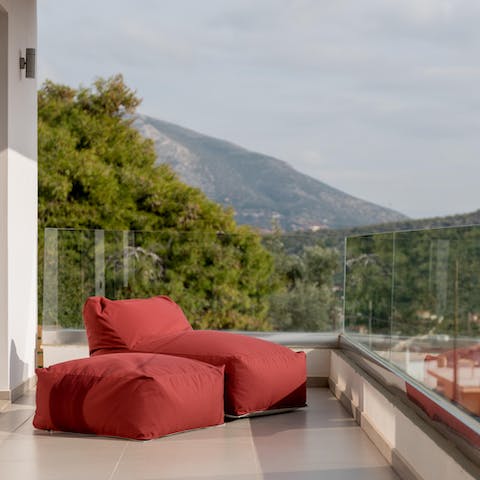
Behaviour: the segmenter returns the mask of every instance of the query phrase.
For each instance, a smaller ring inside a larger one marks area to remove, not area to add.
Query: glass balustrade
[[[450,401],[473,416],[480,416],[480,226],[376,234],[364,236],[349,237],[346,241],[345,270],[345,334],[410,376],[428,389]]]
[[[45,332],[61,333],[83,329],[82,306],[89,296],[100,295],[115,299],[168,295],[181,305],[194,328],[254,331],[340,332],[369,355],[392,367],[393,372],[412,380],[440,402],[460,408],[459,415],[478,426],[480,415],[480,226],[374,234],[346,238],[345,251],[325,249],[314,236],[307,234],[260,234],[246,231],[243,235],[229,235],[219,232],[196,234],[168,231],[155,232],[57,229],[48,228],[40,235],[39,258],[39,316]]]
[[[339,330],[342,320],[343,252],[322,248],[310,234],[262,235],[249,231],[242,234],[230,235],[219,232],[197,234],[172,231],[145,232],[139,231],[84,230],[48,228],[40,235],[39,259],[39,312],[44,329],[83,329],[82,308],[87,297],[94,295],[106,296],[111,299],[137,298],[166,294],[180,304],[194,328],[230,329],[260,331],[299,331],[328,332]]]

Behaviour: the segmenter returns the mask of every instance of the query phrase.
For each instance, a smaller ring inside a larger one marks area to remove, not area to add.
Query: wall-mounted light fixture
[[[36,51],[35,48],[26,48],[26,52],[25,57],[20,57],[20,68],[21,70],[25,69],[25,78],[35,78]]]

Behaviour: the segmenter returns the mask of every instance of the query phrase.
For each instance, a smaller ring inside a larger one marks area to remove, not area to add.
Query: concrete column
[[[37,29],[36,0],[0,0],[0,399],[10,400],[22,394],[34,375],[35,339],[37,319],[37,80],[25,78],[25,70],[19,69],[19,56],[25,56],[25,48],[37,48]]]

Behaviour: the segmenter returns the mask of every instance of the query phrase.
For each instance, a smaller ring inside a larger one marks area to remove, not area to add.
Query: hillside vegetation
[[[326,229],[315,232],[305,232],[292,234],[284,233],[282,239],[288,251],[292,253],[297,252],[302,250],[304,246],[315,245],[319,242],[327,247],[335,248],[343,252],[344,239],[351,236],[366,235],[378,233],[428,229],[463,226],[470,225],[480,225],[480,210],[473,211],[475,212],[454,215],[413,220],[413,219],[347,228],[331,229]]]

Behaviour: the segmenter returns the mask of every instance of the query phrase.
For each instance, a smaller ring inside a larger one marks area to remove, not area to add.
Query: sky
[[[479,0],[49,0],[38,0],[39,31],[38,58],[39,81],[49,79],[72,86],[89,85],[97,77],[123,73],[126,82],[144,100],[138,111],[284,160],[298,170],[355,196],[396,210],[415,218],[470,212],[480,208],[480,4]]]

